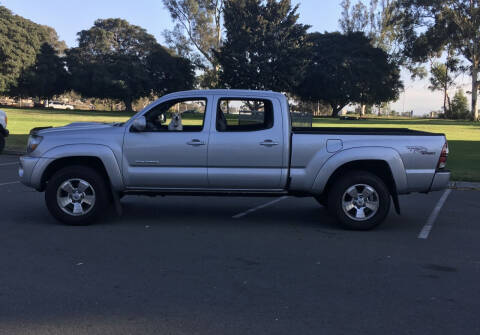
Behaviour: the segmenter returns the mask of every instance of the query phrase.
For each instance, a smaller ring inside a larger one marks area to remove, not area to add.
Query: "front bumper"
[[[434,176],[430,189],[430,191],[438,191],[443,190],[449,187],[449,184],[451,175],[450,171],[437,171]]]
[[[20,182],[29,187],[39,188],[40,181],[37,183],[32,183],[32,176],[34,172],[35,167],[40,159],[40,158],[31,157],[27,156],[22,156],[19,160],[20,162],[18,172]]]

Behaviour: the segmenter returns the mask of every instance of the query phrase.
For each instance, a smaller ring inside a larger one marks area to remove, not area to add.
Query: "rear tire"
[[[0,154],[2,153],[5,147],[5,138],[4,136],[0,134]]]
[[[329,213],[335,215],[341,225],[345,228],[355,230],[369,230],[374,228],[384,221],[389,212],[391,204],[391,199],[389,191],[383,180],[373,174],[363,171],[354,171],[336,180],[329,193],[328,198]]]
[[[70,225],[85,225],[90,224],[97,220],[107,206],[109,197],[108,189],[103,177],[94,169],[84,166],[70,166],[62,169],[55,173],[48,182],[45,194],[45,199],[47,207],[52,215],[60,222]]]

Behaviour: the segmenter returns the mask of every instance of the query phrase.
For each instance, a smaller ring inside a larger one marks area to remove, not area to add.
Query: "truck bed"
[[[328,134],[351,135],[383,135],[418,136],[441,136],[444,134],[426,132],[422,131],[413,130],[406,128],[381,128],[359,127],[292,127],[292,134]]]

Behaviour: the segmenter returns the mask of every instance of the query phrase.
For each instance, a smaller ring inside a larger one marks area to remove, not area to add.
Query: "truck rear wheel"
[[[0,134],[0,154],[2,153],[5,147],[5,140],[4,136]]]
[[[105,182],[102,177],[98,172],[91,168],[83,166],[70,166],[62,169],[55,173],[48,183],[45,194],[45,198],[46,204],[50,212],[55,218],[63,223],[71,225],[84,225],[92,223],[102,214],[103,210],[108,204],[108,189]]]
[[[348,174],[335,181],[335,182],[329,193],[328,200],[329,211],[336,216],[339,222],[343,227],[354,230],[369,230],[375,227],[384,221],[389,212],[391,201],[389,190],[383,181],[375,175],[364,171],[356,171]]]

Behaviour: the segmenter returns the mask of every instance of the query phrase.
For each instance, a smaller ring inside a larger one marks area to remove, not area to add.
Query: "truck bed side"
[[[395,182],[396,190],[399,194],[414,192],[428,192],[432,183],[436,170],[437,165],[445,140],[444,135],[413,131],[406,129],[384,129],[342,128],[324,129],[309,128],[307,129],[295,129],[292,133],[292,152],[290,174],[290,187],[291,191],[321,193],[331,176],[344,165],[354,162],[378,161],[384,163],[389,168]],[[369,169],[367,164],[365,169]]]

